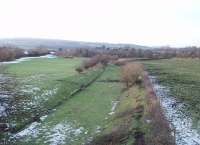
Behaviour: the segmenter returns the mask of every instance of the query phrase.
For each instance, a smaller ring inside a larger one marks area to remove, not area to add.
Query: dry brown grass
[[[132,127],[133,119],[133,118],[140,117],[141,119],[144,110],[142,106],[137,106],[139,107],[129,109],[119,113],[119,114],[116,115],[115,119],[120,120],[120,124],[119,124],[112,128],[112,131],[106,134],[102,135],[97,138],[96,138],[90,143],[88,144],[93,145],[112,145],[127,144],[127,141],[130,140],[136,140],[131,144],[134,145],[145,145],[144,134],[144,133]]]
[[[165,117],[161,108],[159,100],[154,92],[152,85],[148,77],[148,75],[145,71],[145,73],[143,73],[143,78],[144,84],[147,94],[147,101],[146,120],[148,120],[150,121],[151,129],[149,136],[145,139],[148,143],[148,145],[175,145],[175,138],[171,135],[172,131],[173,130],[169,127],[169,123]]]

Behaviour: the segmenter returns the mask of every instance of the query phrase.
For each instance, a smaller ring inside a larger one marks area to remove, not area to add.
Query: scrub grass
[[[128,145],[132,145],[145,142],[145,133],[146,135],[148,129],[148,125],[144,123],[144,115],[146,104],[146,99],[145,101],[146,94],[145,90],[137,85],[135,85],[125,92],[123,92],[119,98],[119,103],[116,109],[115,113],[110,120],[101,134],[95,138],[93,142],[90,144],[95,145],[106,145],[110,144],[117,145],[124,145],[124,144]]]

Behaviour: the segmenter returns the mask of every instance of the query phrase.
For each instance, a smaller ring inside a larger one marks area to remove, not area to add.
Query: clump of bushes
[[[36,56],[40,56],[44,55],[49,54],[49,50],[46,48],[34,48],[36,49],[32,49],[28,50],[28,54],[27,55],[32,57]]]
[[[11,47],[0,47],[0,61],[12,61],[12,60],[20,58],[26,56],[40,56],[44,55],[49,54],[49,50],[46,48],[41,48],[29,49],[26,51],[27,53],[25,54],[25,50],[23,49]]]
[[[24,50],[22,49],[16,48],[4,47],[0,47],[0,61],[9,61],[13,60],[17,58],[23,57],[24,55]]]
[[[49,50],[46,48],[41,48],[29,49],[25,51],[26,50],[18,48],[12,47],[0,47],[0,61],[12,61],[12,60],[20,58],[25,56],[29,56],[33,57],[36,56],[40,56],[44,55],[49,54]]]
[[[101,58],[97,55],[98,56],[95,56],[89,59],[84,61],[82,65],[84,69],[88,69],[92,67],[93,67],[99,63],[100,59]]]
[[[78,73],[81,73],[85,70],[80,66],[75,69]]]
[[[73,58],[73,57],[77,55],[73,52],[75,51],[70,50],[72,51],[67,50],[69,49],[64,49],[64,50],[57,51],[56,54],[58,56],[66,58]]]
[[[125,64],[123,67],[122,65],[121,74],[121,78],[123,82],[125,82],[127,88],[128,88],[134,84],[137,83],[141,83],[142,79],[143,67],[141,64],[137,63],[129,63]]]
[[[25,56],[24,51],[23,49],[16,48],[14,49],[13,50],[13,51],[15,55],[15,59],[17,59]]]
[[[126,62],[119,60],[117,60],[112,63],[118,66],[121,66],[126,64]]]
[[[101,55],[97,55],[92,57],[87,60],[83,61],[82,65],[76,68],[76,71],[79,73],[83,72],[83,71],[96,66],[99,64],[100,64],[104,67],[110,62],[118,58],[114,57],[116,56],[112,56],[104,54],[99,54]]]
[[[93,67],[97,65],[100,61],[100,56],[98,55],[99,56],[95,56],[87,60],[83,61],[82,65],[76,68],[76,70],[78,73],[82,73],[83,71]]]

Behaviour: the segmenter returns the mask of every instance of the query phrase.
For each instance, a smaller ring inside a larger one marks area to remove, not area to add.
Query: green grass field
[[[152,75],[156,76],[160,83],[164,85],[169,87],[171,92],[173,96],[177,97],[180,101],[185,102],[187,105],[186,109],[189,110],[188,113],[191,114],[194,120],[194,125],[200,118],[200,106],[199,108],[200,100],[200,60],[198,59],[168,59],[170,60],[165,60],[145,61],[144,63],[146,66],[147,70],[149,70]]]
[[[83,85],[87,84],[93,79],[100,73],[102,72],[102,69],[94,69],[87,72],[81,75],[75,72],[75,68],[81,63],[82,59],[80,58],[70,59],[66,59],[59,58],[55,59],[35,59],[17,64],[7,65],[5,71],[7,76],[9,76],[16,80],[16,84],[14,89],[11,90],[16,94],[13,98],[13,102],[12,106],[16,106],[6,118],[1,118],[2,122],[5,122],[13,125],[15,130],[21,129],[27,124],[32,121],[34,117],[39,117],[46,114],[51,110],[63,103],[63,101],[67,100],[71,93],[79,88]]]
[[[22,145],[38,145],[59,144],[80,145],[84,143],[94,144],[95,143],[102,145],[106,136],[115,135],[116,130],[120,135],[116,135],[118,144],[121,145],[134,143],[136,134],[140,132],[144,133],[146,132],[143,120],[145,108],[145,90],[141,86],[135,85],[124,93],[124,84],[120,80],[120,68],[121,67],[109,64],[104,70],[102,67],[95,67],[86,71],[79,75],[74,69],[81,64],[83,58],[66,59],[62,58],[50,59],[43,59],[35,59],[17,64],[12,64],[7,66],[5,71],[6,75],[11,77],[16,80],[16,90],[23,93],[22,97],[16,97],[14,102],[18,102],[18,108],[13,115],[12,113],[4,120],[11,124],[15,124],[18,131],[11,136],[10,140],[11,144]],[[82,88],[82,90],[72,96],[69,95],[80,88]],[[92,84],[86,87],[83,87],[96,78],[98,78]],[[29,119],[36,115],[41,120],[33,120]],[[123,142],[119,141],[124,137],[126,138]]]
[[[67,144],[80,144],[83,142],[87,142],[95,136],[105,127],[112,115],[111,113],[114,109],[112,110],[114,104],[119,98],[121,93],[122,85],[121,83],[113,83],[101,82],[101,80],[105,80],[109,78],[118,79],[120,78],[119,67],[111,65],[106,68],[106,69],[102,76],[95,82],[92,85],[85,89],[80,93],[68,99],[63,101],[53,112],[49,114],[47,118],[39,124],[36,128],[37,135],[30,135],[26,136],[21,140],[17,141],[17,144],[27,144],[27,142],[30,144],[38,144],[40,145],[52,143],[56,140],[56,133],[64,137],[59,139]],[[62,85],[58,88],[62,90],[55,95],[60,98],[67,96],[62,91],[66,92],[70,88],[75,84],[80,83],[81,79],[85,84],[88,80],[86,75],[92,77],[95,71],[95,75],[102,70],[96,69],[98,70],[90,70],[88,73],[79,75],[71,73],[72,76],[66,77],[62,84]],[[62,131],[55,128],[59,125],[65,128],[67,126],[66,130]],[[56,99],[49,103],[52,104],[56,102]],[[7,70],[15,69],[11,67]],[[52,135],[50,139],[49,133]],[[70,69],[75,69],[73,68],[67,68]],[[69,63],[68,61],[64,63]],[[51,139],[55,139],[54,141]]]

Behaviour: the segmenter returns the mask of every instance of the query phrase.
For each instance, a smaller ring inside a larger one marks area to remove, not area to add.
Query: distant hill
[[[49,39],[27,38],[17,38],[15,39],[0,39],[0,46],[13,46],[26,49],[40,47],[45,47],[53,49],[64,48],[93,48],[105,46],[107,49],[107,47],[112,48],[128,48],[126,47],[135,48],[139,48],[141,49],[150,48],[150,47],[138,45],[132,44],[120,44],[106,43],[102,43],[96,42],[98,43],[92,42],[72,41],[66,40]]]

